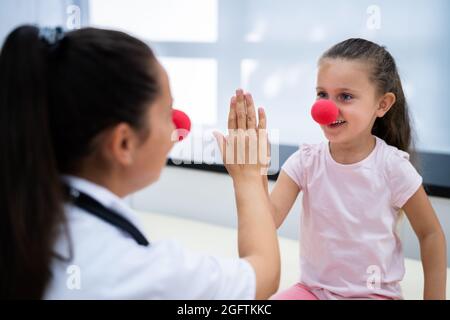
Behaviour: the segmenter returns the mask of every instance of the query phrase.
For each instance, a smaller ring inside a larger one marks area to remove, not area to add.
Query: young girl
[[[317,99],[329,99],[335,102],[339,109],[338,122],[321,127],[328,141],[320,144],[305,144],[286,161],[270,197],[276,227],[281,225],[299,193],[303,190],[303,214],[301,220],[300,258],[301,276],[298,283],[287,290],[274,295],[272,299],[403,299],[399,283],[405,273],[401,242],[396,233],[396,226],[403,210],[406,214],[419,240],[425,278],[424,299],[445,299],[446,277],[446,244],[443,232],[422,185],[422,179],[409,161],[408,151],[411,141],[411,132],[407,106],[400,79],[394,59],[385,48],[364,39],[349,39],[334,46],[324,53],[319,62],[317,82]]]

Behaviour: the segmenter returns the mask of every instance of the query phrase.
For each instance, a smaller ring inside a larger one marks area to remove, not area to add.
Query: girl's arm
[[[424,273],[424,299],[446,299],[446,274],[447,268],[446,245],[446,239],[436,215],[422,185],[418,190],[406,203],[403,208],[419,240],[420,244],[422,262]]]
[[[299,187],[284,171],[280,170],[279,176],[272,191],[269,196],[272,215],[274,219],[277,230],[282,224],[293,205],[298,195],[301,190]]]

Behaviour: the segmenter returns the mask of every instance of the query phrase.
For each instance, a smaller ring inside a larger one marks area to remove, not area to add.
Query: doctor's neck
[[[113,173],[111,174],[105,174],[102,172],[94,170],[84,170],[72,175],[89,181],[95,184],[107,189],[122,199],[134,191],[126,187],[124,183],[124,179],[118,175]]]

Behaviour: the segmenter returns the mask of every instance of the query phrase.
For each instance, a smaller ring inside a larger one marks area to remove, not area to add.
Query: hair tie
[[[49,45],[53,47],[53,46],[57,46],[60,41],[64,38],[64,31],[62,27],[59,26],[54,28],[47,27],[43,27],[39,29],[39,38],[44,41]]]

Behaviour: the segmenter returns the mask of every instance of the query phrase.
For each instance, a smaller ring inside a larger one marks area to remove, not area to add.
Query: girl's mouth
[[[332,123],[329,125],[326,126],[329,128],[337,128],[342,126],[347,122],[343,120],[336,120],[336,121]]]

